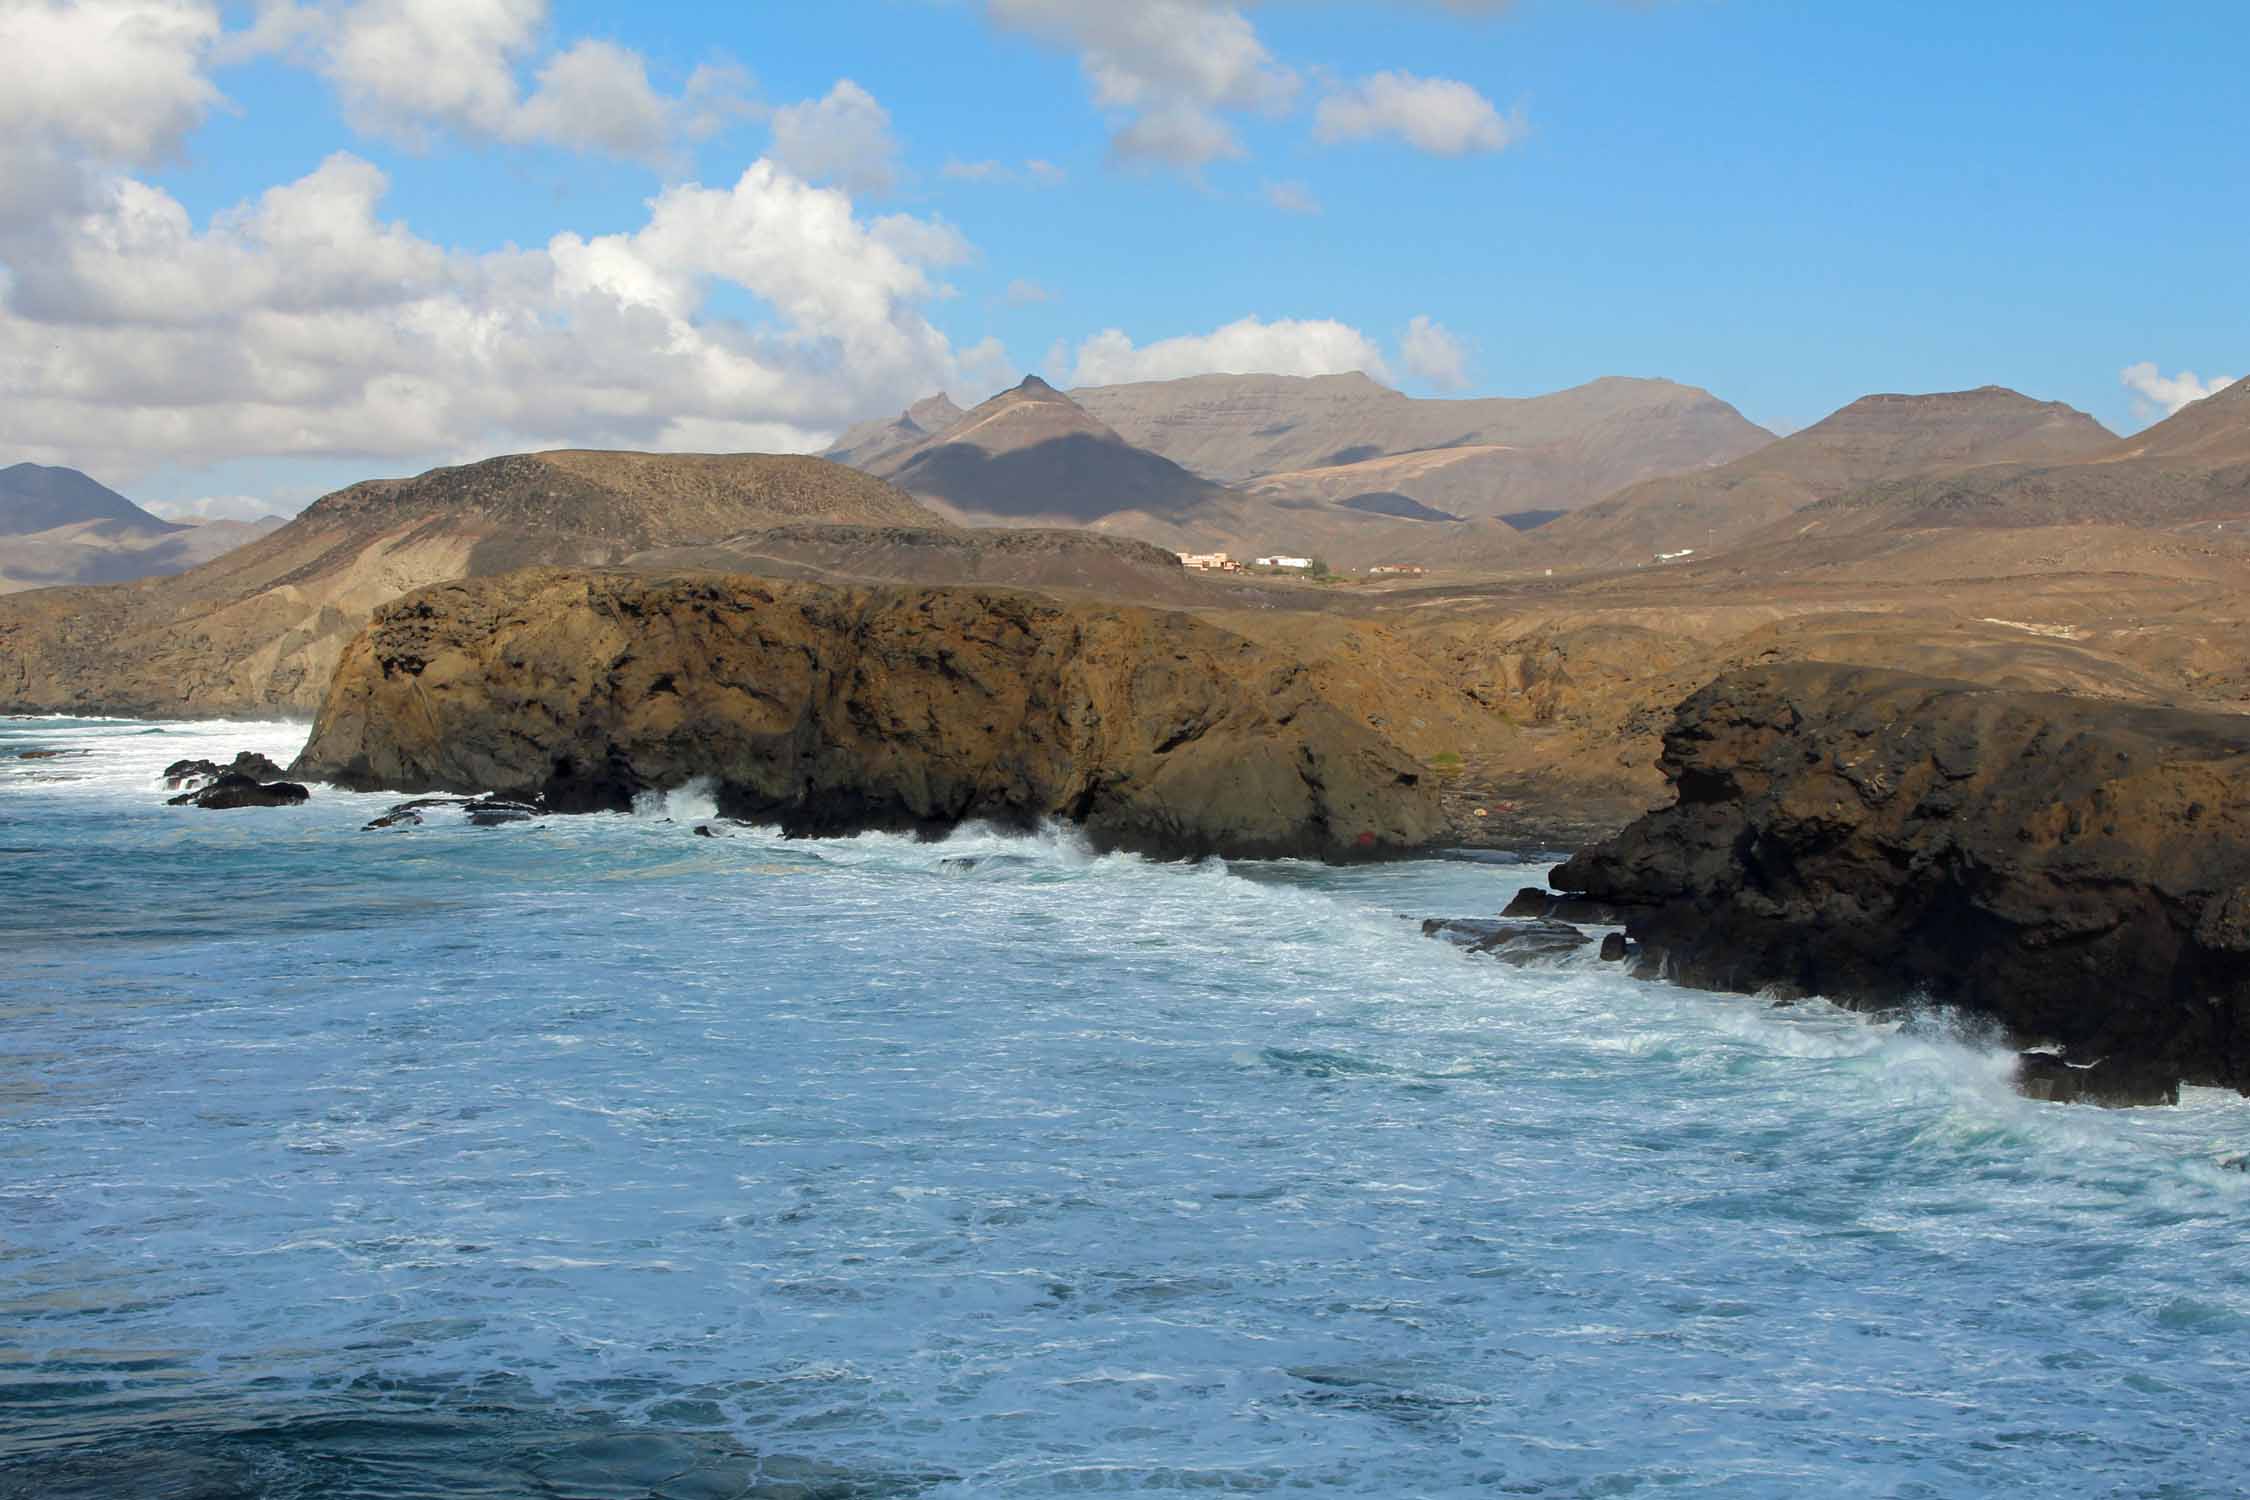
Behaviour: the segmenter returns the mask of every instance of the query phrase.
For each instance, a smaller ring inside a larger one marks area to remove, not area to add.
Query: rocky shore
[[[2027,1063],[2027,1080],[2042,1097],[2158,1096],[2180,1081],[2250,1090],[2250,717],[2133,706],[1817,662],[1730,673],[1686,699],[1666,733],[1660,766],[1677,800],[1561,865],[1550,882],[1567,897],[1619,913],[1641,951],[1640,972],[1706,988],[1814,993],[1868,1007],[1928,999],[1990,1017],[2026,1046],[2048,1046],[2060,1065]]]
[[[666,578],[602,571],[538,569],[425,589],[389,605],[348,646],[293,775],[361,789],[498,794],[561,812],[626,808],[638,794],[707,780],[722,813],[816,835],[886,828],[934,833],[977,818],[1018,826],[1053,817],[1079,825],[1098,846],[1169,856],[1370,858],[1427,846],[1444,827],[1435,781],[1406,753],[1317,695],[1305,665],[1181,613],[1058,602],[980,588],[842,588],[711,574]]]

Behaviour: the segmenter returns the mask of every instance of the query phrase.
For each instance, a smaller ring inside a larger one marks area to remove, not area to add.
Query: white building
[[[1312,567],[1312,558],[1282,556],[1256,558],[1256,566],[1303,570]]]

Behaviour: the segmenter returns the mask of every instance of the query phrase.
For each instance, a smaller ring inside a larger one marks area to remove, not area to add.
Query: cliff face
[[[1369,857],[1426,844],[1442,826],[1435,787],[1408,756],[1316,696],[1305,667],[1182,614],[1064,604],[982,589],[846,589],[713,574],[662,579],[607,572],[533,570],[501,578],[433,587],[384,607],[347,649],[295,774],[356,787],[536,795],[561,809],[624,808],[636,793],[711,778],[723,813],[816,834],[886,828],[934,831],[977,817],[1018,824],[1049,816],[1078,823],[1098,845],[1169,855]]]
[[[1922,995],[1991,1015],[2026,1040],[2062,1043],[2073,1063],[2109,1059],[2168,1067],[2181,1079],[2250,1091],[2250,717],[2129,706],[2052,694],[1991,689],[1879,670],[1806,663],[1729,674],[1692,696],[1676,711],[1660,765],[1679,799],[1570,861],[1552,877],[1557,889],[1628,907],[1628,931],[1672,978],[1704,987],[1749,990],[1777,983],[1851,1002],[1886,1003]]]

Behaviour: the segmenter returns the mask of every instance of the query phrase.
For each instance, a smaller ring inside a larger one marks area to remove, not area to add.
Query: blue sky
[[[1476,0],[1379,6],[1308,0],[867,0],[863,3],[599,6],[568,0],[367,0],[216,6],[212,0],[0,0],[0,121],[24,159],[10,179],[48,184],[0,214],[0,457],[72,463],[154,501],[249,498],[286,510],[345,480],[539,442],[799,447],[940,382],[966,400],[1032,369],[1061,382],[1262,363],[1301,371],[1367,361],[1416,394],[1536,394],[1607,374],[1660,375],[1707,387],[1772,428],[1800,427],[1864,392],[2007,384],[2130,430],[2250,361],[2250,161],[2236,127],[2250,36],[2233,4],[1798,6],[1737,0]],[[311,180],[297,210],[261,212],[269,190]],[[542,80],[565,56],[586,65],[568,89]]]

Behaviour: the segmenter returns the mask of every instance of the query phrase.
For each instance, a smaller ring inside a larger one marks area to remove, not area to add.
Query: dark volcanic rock
[[[1621,962],[1627,958],[1630,946],[1628,940],[1623,933],[1612,932],[1603,936],[1599,953],[1601,960],[1605,962]]]
[[[429,589],[386,607],[348,648],[296,773],[349,787],[498,792],[561,812],[628,808],[637,793],[710,779],[720,814],[816,835],[885,828],[934,833],[977,818],[1020,828],[1047,817],[1077,823],[1097,846],[1173,856],[1368,858],[1422,847],[1443,827],[1434,784],[1413,760],[1314,693],[1307,668],[1183,614],[1056,602],[986,589],[847,589],[714,575],[661,579],[614,573],[537,570]]]
[[[232,774],[263,782],[279,781],[287,771],[260,753],[244,751],[238,753],[230,764],[224,765],[205,759],[183,759],[168,766],[163,773],[167,789],[215,781],[225,775]]]
[[[33,749],[18,752],[18,758],[24,760],[47,760],[89,755],[90,751],[83,749]]]
[[[2111,1108],[2178,1104],[2180,1083],[2175,1072],[2163,1062],[2102,1061],[2079,1066],[2048,1053],[2026,1052],[2019,1057],[2015,1086],[2028,1097],[2050,1102],[2095,1104]]]
[[[309,789],[296,783],[284,782],[261,783],[254,778],[230,772],[221,775],[210,784],[168,799],[168,805],[220,809],[291,806],[304,803],[309,797]]]
[[[1441,938],[1474,952],[1482,953],[1519,965],[1574,952],[1592,942],[1586,934],[1566,924],[1556,921],[1499,919],[1428,919],[1422,922],[1422,935]]]
[[[1704,987],[1749,991],[1778,984],[1865,1006],[1929,999],[1991,1016],[2019,1038],[2062,1045],[2066,1059],[2250,1091],[2250,717],[2145,708],[1812,662],[1729,674],[1679,707],[1660,764],[1679,799],[1555,871],[1559,890],[1628,907],[1628,930],[1669,978]]]
[[[377,818],[364,825],[362,831],[421,826],[426,822],[425,814],[435,811],[458,811],[472,827],[489,827],[532,820],[543,813],[538,806],[495,797],[474,798],[455,796],[438,796],[411,800],[394,806]]]
[[[1503,917],[1549,920],[1579,924],[1615,926],[1624,924],[1627,918],[1626,909],[1613,903],[1558,894],[1527,887],[1516,894],[1502,912]]]

